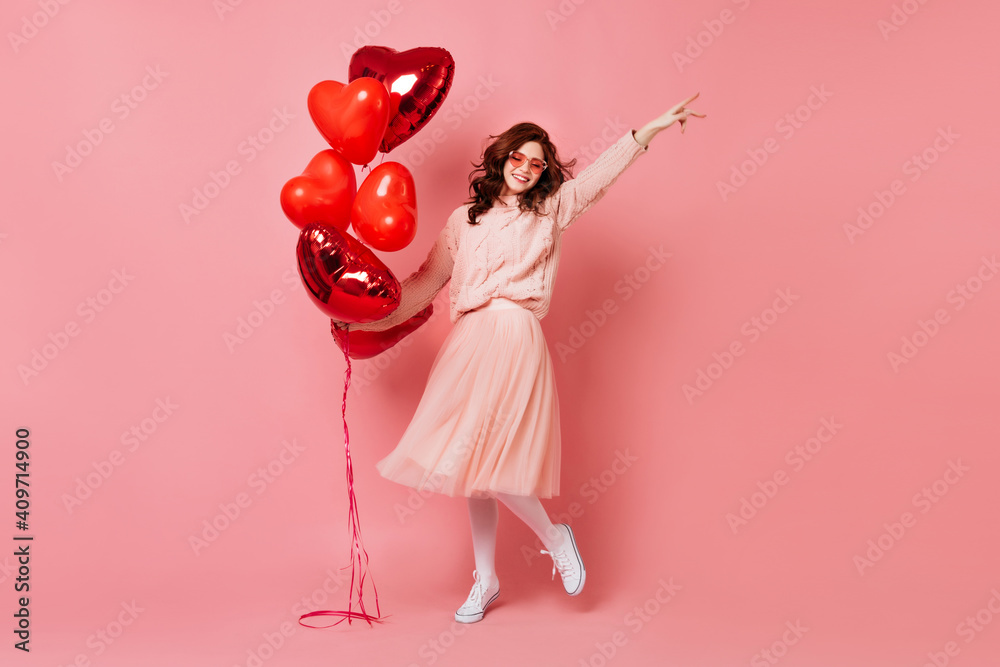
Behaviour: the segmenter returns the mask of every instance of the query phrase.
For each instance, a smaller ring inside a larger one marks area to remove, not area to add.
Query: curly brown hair
[[[493,140],[484,151],[481,162],[472,164],[475,168],[469,177],[470,198],[465,203],[473,203],[468,212],[468,223],[478,224],[477,218],[491,208],[498,199],[504,183],[503,168],[509,152],[532,140],[540,144],[548,167],[543,171],[534,187],[519,196],[519,210],[532,211],[540,215],[548,215],[541,208],[541,204],[560,187],[563,182],[572,177],[570,170],[576,163],[576,159],[564,163],[560,161],[556,148],[552,143],[547,132],[537,124],[522,121],[499,135],[489,135]]]

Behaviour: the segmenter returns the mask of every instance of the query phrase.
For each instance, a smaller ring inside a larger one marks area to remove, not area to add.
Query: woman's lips
[[[519,174],[512,174],[513,177],[521,183],[527,183],[529,179],[528,179],[524,177]]]

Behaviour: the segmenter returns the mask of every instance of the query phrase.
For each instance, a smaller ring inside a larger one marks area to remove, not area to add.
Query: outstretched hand
[[[661,116],[649,122],[641,129],[635,133],[636,141],[645,147],[657,133],[667,128],[676,122],[680,124],[682,134],[685,129],[687,120],[692,116],[703,118],[707,115],[685,108],[701,94],[698,93],[672,107]]]

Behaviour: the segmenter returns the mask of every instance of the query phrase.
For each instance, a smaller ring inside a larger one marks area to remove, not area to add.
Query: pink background
[[[16,0],[4,4],[5,149],[0,264],[4,285],[3,473],[0,592],[3,664],[79,665],[742,665],[988,665],[1000,651],[996,333],[1000,318],[1000,285],[990,264],[1000,248],[996,209],[998,5],[987,2],[617,2],[245,1],[221,13],[211,0],[172,2]],[[305,110],[308,89],[321,79],[345,80],[348,60],[367,30],[371,43],[397,48],[444,46],[458,63],[450,98],[426,129],[386,157],[410,165],[418,188],[419,232],[408,249],[380,256],[402,278],[419,266],[449,212],[467,197],[467,176],[487,137],[521,120],[535,120],[582,169],[623,128],[637,128],[696,91],[707,118],[667,130],[566,237],[552,310],[542,322],[555,362],[563,416],[563,494],[544,503],[554,518],[571,516],[589,572],[581,597],[567,598],[527,528],[502,508],[498,552],[503,594],[482,624],[457,627],[451,617],[468,592],[474,565],[464,500],[417,495],[378,476],[373,464],[392,449],[412,415],[434,356],[450,328],[443,292],[432,320],[389,356],[355,363],[347,409],[364,537],[386,624],[311,631],[294,624],[305,609],[344,609],[349,585],[330,577],[350,561],[340,402],[345,365],[324,317],[307,299],[295,269],[296,230],[277,205],[281,185],[326,146]],[[31,653],[14,651],[14,430],[31,429]],[[198,215],[181,214],[231,160],[239,170]],[[197,553],[189,541],[240,500],[251,502]],[[70,172],[56,173],[70,145],[93,148]],[[37,374],[21,377],[36,352],[50,356]],[[249,317],[257,324],[239,345],[228,340]],[[860,206],[878,216],[851,237]],[[671,255],[649,272],[650,246]],[[687,398],[701,371],[703,394]],[[134,426],[144,440],[121,439]],[[808,462],[794,451],[813,445]]]

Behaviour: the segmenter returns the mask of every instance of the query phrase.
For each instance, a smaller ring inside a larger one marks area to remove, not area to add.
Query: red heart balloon
[[[402,287],[388,268],[367,248],[351,236],[321,223],[314,222],[306,226],[300,233],[296,251],[300,276],[311,299],[327,316],[338,321],[363,323],[381,319],[398,308]]]
[[[347,85],[334,81],[323,81],[313,86],[308,95],[307,104],[311,118],[319,131],[329,144],[352,163],[362,165],[369,163],[375,156],[387,126],[389,114],[389,96],[386,87],[370,79],[360,79]]]
[[[312,222],[322,222],[345,233],[349,225],[352,205],[356,192],[356,179],[353,166],[343,156],[333,149],[326,149],[315,155],[300,176],[292,177],[282,188],[280,198],[282,208],[287,217],[300,229]]]
[[[415,79],[407,91],[395,91],[402,95],[398,106],[390,116],[380,150],[386,153],[405,141],[422,128],[441,107],[453,82],[455,63],[448,50],[437,47],[420,47],[401,52],[382,46],[365,46],[354,53],[349,66],[349,81],[353,82],[362,78],[370,77],[382,82],[388,91],[392,91],[394,83],[402,76],[413,75]]]
[[[417,219],[415,185],[411,174],[405,166],[396,162],[386,162],[374,168],[359,188],[352,207],[352,223],[358,237],[376,249],[384,251],[397,251],[407,246],[415,237]]]
[[[331,319],[331,332],[338,346],[343,350],[345,346],[349,341],[349,357],[356,359],[366,359],[377,355],[387,350],[424,324],[433,313],[433,303],[409,319],[385,331],[363,331],[338,328],[336,324]]]

